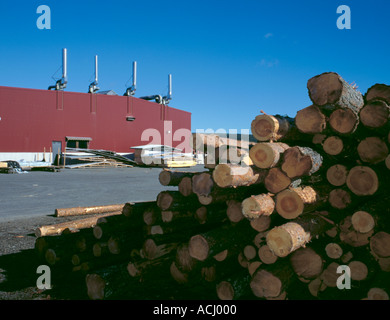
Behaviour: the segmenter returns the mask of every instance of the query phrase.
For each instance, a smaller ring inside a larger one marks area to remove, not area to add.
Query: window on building
[[[66,147],[69,148],[73,148],[88,149],[89,147],[89,143],[92,139],[88,137],[68,137],[67,135],[66,140]]]

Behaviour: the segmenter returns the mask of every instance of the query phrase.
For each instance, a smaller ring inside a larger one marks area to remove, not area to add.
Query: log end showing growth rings
[[[343,134],[345,134],[352,133],[356,127],[358,123],[358,118],[356,114],[352,111],[348,109],[339,109],[332,112],[332,113],[329,118],[329,123],[332,128],[337,132]]]
[[[189,250],[190,256],[200,261],[203,261],[208,257],[209,253],[209,246],[207,241],[203,236],[199,235],[192,236],[189,242]]]
[[[86,277],[87,292],[88,296],[91,300],[102,300],[104,297],[104,291],[106,284],[105,282],[99,275],[95,274],[88,274]]]
[[[288,219],[293,219],[297,217],[302,213],[304,208],[304,204],[302,200],[297,193],[290,189],[286,189],[277,194],[276,199],[276,210],[283,218]]]
[[[251,290],[255,296],[262,298],[273,298],[278,297],[281,293],[283,285],[280,279],[268,271],[263,269],[258,269],[255,273],[250,283]]]
[[[373,100],[365,104],[360,113],[360,120],[365,127],[372,128],[379,128],[383,126],[388,122],[390,115],[390,109],[386,102],[381,100]]]
[[[333,72],[327,72],[309,79],[308,83],[309,95],[311,99],[316,105],[321,106],[336,103],[339,99],[342,93],[343,87],[338,75]]]
[[[326,117],[317,106],[313,105],[302,109],[297,112],[295,119],[295,123],[297,127],[300,131],[304,133],[311,134],[321,133],[326,127]]]
[[[233,300],[234,296],[234,290],[231,284],[227,281],[223,281],[219,283],[216,288],[218,297],[221,300]]]
[[[377,175],[375,171],[369,167],[363,166],[356,166],[349,171],[347,178],[347,185],[352,192],[356,195],[360,196],[373,195],[377,191],[379,184]]]
[[[251,126],[251,130],[254,137],[259,141],[267,141],[272,139],[274,135],[274,133],[278,131],[279,129],[279,124],[276,118],[272,116],[266,115],[259,115],[252,121]]]
[[[310,239],[310,234],[306,233],[302,226],[293,222],[289,222],[281,226],[275,227],[269,231],[266,237],[266,241],[269,248],[276,256],[281,257],[285,257],[297,249],[305,245]]]
[[[253,219],[258,218],[263,215],[269,216],[273,212],[275,207],[275,203],[271,196],[267,194],[256,195],[258,196],[253,195],[250,197],[245,199],[242,203],[242,212],[244,216],[248,219]]]

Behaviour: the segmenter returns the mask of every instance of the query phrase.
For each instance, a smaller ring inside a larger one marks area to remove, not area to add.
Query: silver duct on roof
[[[170,73],[168,76],[168,91],[167,95],[162,97],[161,95],[153,95],[140,97],[140,99],[149,100],[155,100],[155,102],[160,104],[167,105],[170,101],[172,98],[172,76]]]
[[[100,89],[97,85],[98,85],[98,57],[99,56],[95,55],[95,78],[94,80],[89,86],[88,92],[90,93],[94,93]]]
[[[52,90],[53,89],[58,90],[62,90],[66,88],[67,82],[67,50],[68,49],[64,48],[62,50],[62,75],[61,79],[57,80],[55,85],[51,86],[48,87],[48,90]]]
[[[136,89],[137,71],[137,63],[135,60],[133,63],[132,86],[128,87],[125,92],[124,95],[125,96],[131,96],[135,94]]]

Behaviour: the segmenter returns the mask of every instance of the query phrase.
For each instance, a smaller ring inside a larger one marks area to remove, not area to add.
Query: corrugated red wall
[[[62,141],[62,146],[65,147],[65,136],[86,137],[92,138],[88,148],[110,150],[122,153],[131,152],[130,147],[147,144],[152,141],[152,137],[147,141],[141,141],[142,132],[147,129],[157,130],[162,136],[161,143],[174,146],[183,145],[184,137],[180,140],[174,138],[175,133],[184,131],[191,132],[191,113],[170,107],[132,97],[58,91],[18,88],[0,86],[0,152],[43,152],[44,147],[48,153],[53,141]],[[135,116],[135,121],[126,121],[127,116]],[[168,129],[172,123],[172,130]]]

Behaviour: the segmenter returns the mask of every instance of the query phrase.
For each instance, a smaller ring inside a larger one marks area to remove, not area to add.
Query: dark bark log
[[[103,269],[97,270],[93,273],[87,274],[85,279],[87,288],[88,297],[92,300],[115,299],[127,294],[131,290],[135,290],[132,284],[136,284],[136,280],[132,279],[128,273],[126,268],[128,263],[113,265]]]
[[[196,195],[192,195],[185,197],[178,191],[161,191],[157,197],[157,205],[161,210],[166,211],[174,211],[186,209],[197,206],[198,204]]]
[[[250,285],[249,287],[250,280],[250,276],[246,270],[242,270],[242,271],[234,274],[224,280],[220,282],[216,285],[216,289],[219,300],[236,300],[241,298],[247,295],[250,290]]]
[[[208,258],[213,256],[218,253],[226,249],[228,249],[240,243],[242,240],[244,238],[254,230],[250,228],[249,224],[244,220],[234,226],[230,225],[217,228],[213,229],[206,233],[198,234],[192,237],[189,242],[189,251],[191,256],[197,260],[204,261]]]
[[[386,142],[379,137],[373,136],[375,137],[368,137],[364,139],[359,143],[357,147],[357,151],[361,160],[365,163],[372,164],[377,164],[384,161],[389,154],[389,150]]]
[[[159,181],[161,185],[166,186],[178,186],[181,181],[184,177],[190,177],[190,178],[195,174],[194,172],[176,171],[169,170],[165,169],[164,169],[160,172],[159,177]]]
[[[369,101],[378,99],[383,100],[389,105],[390,105],[390,86],[385,84],[375,84],[369,88],[366,93],[364,97],[366,101]]]
[[[317,277],[322,273],[323,269],[323,258],[315,251],[312,248],[309,247],[305,248],[301,248],[292,253],[290,258],[290,262],[294,271],[299,277],[303,277],[305,279],[313,279]]]
[[[294,272],[290,265],[287,261],[281,261],[274,264],[268,265],[264,265],[260,266],[254,274],[250,283],[251,290],[256,297],[269,299],[270,298],[276,298],[280,296],[288,287],[291,283],[293,279]]]
[[[311,134],[322,133],[326,127],[326,118],[320,109],[320,108],[315,105],[311,105],[298,111],[295,118],[295,123],[297,127],[302,133]]]

